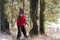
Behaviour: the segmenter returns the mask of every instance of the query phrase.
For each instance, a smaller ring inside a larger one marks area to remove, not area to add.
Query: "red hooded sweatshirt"
[[[23,27],[26,22],[25,21],[25,16],[24,15],[22,16],[18,16],[17,21],[17,26]]]

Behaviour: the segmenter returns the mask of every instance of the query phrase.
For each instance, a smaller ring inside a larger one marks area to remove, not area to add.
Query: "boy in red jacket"
[[[18,26],[18,34],[17,34],[17,38],[21,37],[21,31],[22,31],[25,37],[27,37],[27,35],[26,35],[26,29],[25,28],[26,21],[25,21],[24,11],[21,9],[19,10],[19,15],[17,19],[17,26]],[[20,31],[20,30],[22,30]]]

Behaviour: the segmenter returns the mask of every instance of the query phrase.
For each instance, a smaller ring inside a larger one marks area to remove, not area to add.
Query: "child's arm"
[[[24,20],[25,24],[29,25],[28,24],[27,22],[26,24],[26,19],[25,18],[27,17],[24,17]]]

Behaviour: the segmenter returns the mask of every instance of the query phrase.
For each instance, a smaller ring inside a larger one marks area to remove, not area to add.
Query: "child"
[[[24,13],[24,12],[21,8],[19,11],[19,15],[17,19],[17,23],[18,31],[17,38],[21,37],[21,30],[26,38],[27,37],[26,32],[25,26],[26,24]]]

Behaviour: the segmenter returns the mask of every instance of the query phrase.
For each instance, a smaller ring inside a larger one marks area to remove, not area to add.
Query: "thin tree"
[[[44,26],[44,19],[45,21],[44,16],[45,5],[45,1],[44,0],[40,0],[40,33],[43,34],[45,33]]]

